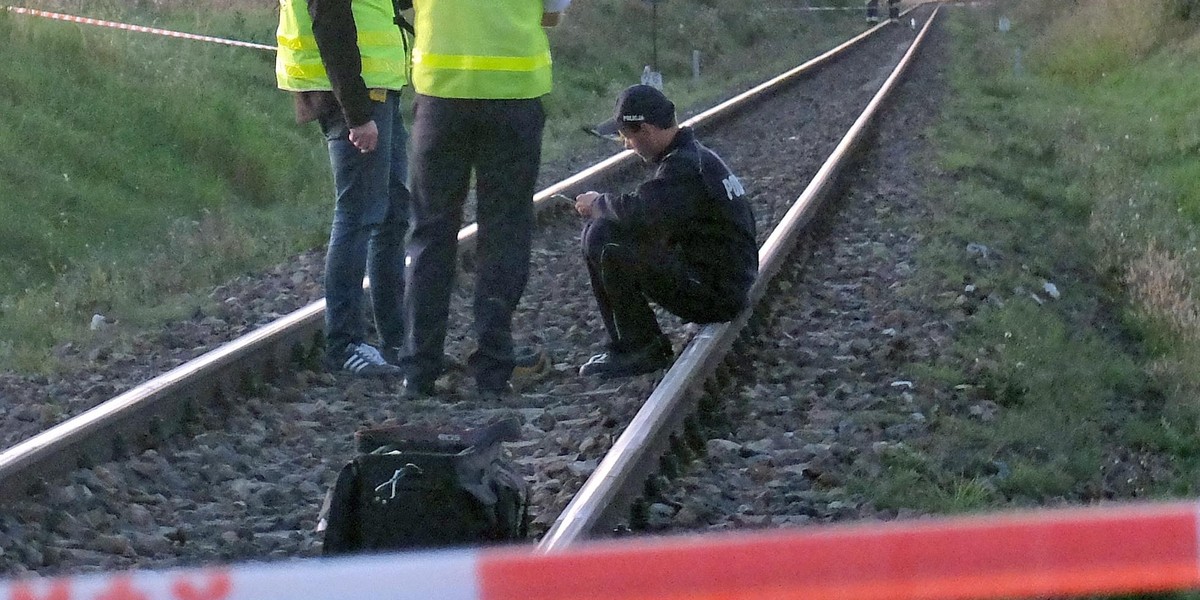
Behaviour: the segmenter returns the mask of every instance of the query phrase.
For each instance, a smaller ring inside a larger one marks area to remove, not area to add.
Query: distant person
[[[404,237],[408,227],[409,194],[406,186],[406,134],[399,105],[400,90],[408,83],[408,43],[400,26],[399,10],[410,5],[384,0],[281,0],[276,71],[278,88],[295,92],[297,122],[317,121],[327,143],[335,189],[334,216],[325,264],[326,334],[325,367],[359,376],[399,375],[401,369],[384,359],[403,344]],[[367,326],[363,311],[363,276],[369,270],[370,292],[377,330],[385,352],[367,343]]]
[[[615,132],[644,160],[658,165],[655,175],[629,194],[603,194],[591,191],[576,196],[576,210],[587,219],[582,232],[583,251],[593,290],[609,339],[609,351],[594,356],[580,368],[580,374],[612,377],[642,374],[666,367],[674,359],[671,343],[659,328],[650,300],[689,323],[729,322],[748,306],[747,294],[757,275],[758,257],[754,218],[741,183],[718,155],[698,142],[691,128],[677,126],[674,104],[652,86],[636,85],[624,90],[617,100],[614,118],[598,127],[603,133]]]
[[[879,23],[879,0],[866,0],[866,19],[868,23]]]
[[[445,368],[443,354],[463,208],[474,171],[478,230],[476,245],[474,315],[477,348],[467,359],[467,368],[482,393],[508,393],[515,368],[545,364],[544,355],[533,353],[518,359],[513,346],[511,319],[527,283],[534,223],[533,198],[540,162],[545,115],[541,98],[551,90],[552,73],[549,43],[543,27],[555,25],[570,0],[507,0],[503,2],[464,2],[460,0],[416,0],[414,7],[416,36],[413,58],[413,81],[416,92],[412,138],[413,227],[408,247],[409,269],[405,312],[409,329],[404,362],[406,391],[415,395],[435,394],[434,383]]]
[[[888,19],[895,20],[899,18],[899,0],[887,0],[888,14]]]

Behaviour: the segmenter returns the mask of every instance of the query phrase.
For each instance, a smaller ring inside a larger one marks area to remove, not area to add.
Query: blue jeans
[[[450,99],[416,95],[413,129],[413,227],[409,247],[409,288],[406,308],[410,328],[406,359],[409,379],[424,383],[433,381],[442,371],[449,302],[454,283],[458,233],[473,171],[475,176],[477,225],[474,324],[479,349],[468,359],[468,368],[482,389],[500,389],[508,383],[514,364],[511,318],[527,283],[534,222],[533,197],[538,172],[545,116],[540,99],[498,100]]]
[[[325,278],[327,355],[337,359],[348,345],[364,342],[367,336],[363,305],[363,276],[369,272],[371,300],[378,334],[384,347],[401,347],[405,339],[402,305],[404,294],[404,245],[409,223],[410,196],[407,187],[407,135],[399,105],[399,92],[389,91],[386,102],[373,102],[373,118],[380,132],[376,151],[362,154],[348,139],[349,129],[339,111],[320,118],[321,129],[327,141],[334,180],[336,200],[331,234],[327,252]]]

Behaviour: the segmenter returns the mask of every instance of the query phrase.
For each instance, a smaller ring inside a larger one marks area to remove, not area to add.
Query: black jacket
[[[744,297],[757,275],[758,260],[755,221],[741,184],[720,157],[697,141],[691,128],[683,127],[656,162],[658,166],[654,177],[643,183],[631,194],[603,194],[593,206],[593,217],[609,220],[641,241],[672,254],[686,265],[691,275],[716,288]]]
[[[313,33],[333,91],[300,92],[296,94],[296,113],[298,122],[309,122],[332,110],[340,109],[348,126],[357,127],[371,120],[372,109],[365,84],[362,77],[361,54],[357,44],[357,32],[352,11],[352,0],[308,0],[308,10],[312,23]],[[399,12],[412,7],[411,0],[392,0],[398,27],[412,31]]]

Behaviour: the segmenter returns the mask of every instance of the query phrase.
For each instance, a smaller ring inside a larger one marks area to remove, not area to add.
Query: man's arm
[[[352,0],[308,0],[309,13],[313,24],[313,33],[334,94],[348,126],[352,128],[360,127],[371,121],[372,107],[362,75],[361,55],[357,43],[357,32],[351,7]]]
[[[669,160],[662,164],[653,178],[644,182],[632,194],[599,194],[589,202],[588,211],[592,218],[599,218],[625,224],[632,227],[649,229],[672,228],[679,222],[693,219],[698,202],[705,194],[702,182],[690,166],[679,161]]]

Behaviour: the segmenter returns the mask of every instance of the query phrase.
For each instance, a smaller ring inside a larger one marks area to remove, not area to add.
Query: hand
[[[375,122],[372,120],[360,126],[350,128],[348,137],[351,142],[359,149],[361,153],[368,153],[375,150],[378,142],[378,130]]]
[[[576,196],[575,208],[578,213],[585,217],[591,217],[593,205],[600,196],[599,192],[589,191]]]

